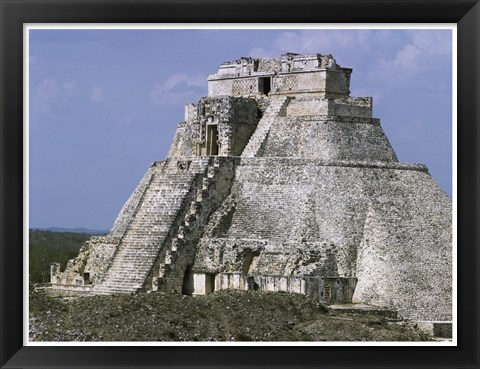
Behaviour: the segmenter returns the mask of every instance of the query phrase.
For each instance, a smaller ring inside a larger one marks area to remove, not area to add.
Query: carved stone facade
[[[350,77],[352,69],[339,67],[332,56],[316,54],[302,55],[287,53],[276,59],[264,59],[242,58],[236,61],[222,64],[216,74],[209,75],[209,96],[254,96],[265,95],[272,96],[276,95],[303,94],[311,96],[327,97],[331,98],[335,97],[348,96],[349,92]]]
[[[424,165],[399,163],[378,119],[372,117],[372,98],[348,96],[351,69],[340,67],[330,55],[308,55],[286,54],[274,59],[245,58],[222,64],[216,73],[209,76],[209,96],[185,107],[185,121],[180,123],[166,160],[153,163],[121,211],[109,236],[91,239],[62,273],[56,263],[52,267],[52,287],[55,291],[106,294],[148,290],[198,295],[225,289],[284,291],[312,295],[324,303],[357,302],[396,309],[404,317],[418,321],[450,321],[452,317],[452,246],[451,201],[433,180]]]

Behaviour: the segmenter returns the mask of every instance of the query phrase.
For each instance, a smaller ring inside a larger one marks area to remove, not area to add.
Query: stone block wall
[[[379,173],[368,186],[370,201],[366,216],[364,234],[358,248],[357,276],[359,281],[354,296],[355,301],[378,305],[394,306],[402,316],[416,320],[428,320],[449,321],[452,317],[452,210],[450,200],[427,173],[414,171],[396,171],[392,173]],[[376,179],[379,184],[374,185]]]
[[[214,97],[217,96],[230,96],[232,95],[233,87],[233,79],[229,79],[225,78],[223,79],[209,80],[208,85],[208,96]]]
[[[116,249],[121,239],[114,237],[92,237],[87,243],[87,247],[91,248],[90,254],[86,262],[83,273],[88,273],[88,277],[84,275],[84,281],[87,277],[89,280],[89,284],[97,284],[98,278],[104,275],[110,263]]]
[[[335,245],[318,242],[277,242],[273,240],[245,238],[213,238],[203,237],[198,244],[196,258],[193,270],[197,272],[206,272],[215,274],[222,273],[242,273],[246,275],[320,275],[324,276],[331,275],[338,275]]]
[[[351,69],[341,68],[343,69],[331,70],[326,75],[325,89],[327,97],[348,96],[350,92],[349,89],[350,83]]]
[[[64,271],[60,271],[60,263],[53,263],[51,269],[51,282],[54,287],[63,288],[66,286],[82,286],[95,284],[100,277],[103,276],[110,263],[115,250],[120,241],[120,237],[108,236],[93,236],[82,246],[77,257],[69,261]]]
[[[378,120],[368,118],[325,116],[293,117],[279,117],[275,120],[264,144],[261,156],[268,157],[285,157],[324,160],[350,160],[375,162],[379,161],[394,162],[398,161],[395,153],[381,127]]]
[[[243,159],[237,170],[236,183],[233,188],[237,196],[237,202],[227,237],[238,239],[265,239],[280,242],[287,239],[301,248],[308,248],[309,242],[327,246],[336,250],[336,268],[339,274],[345,276],[352,275],[355,269],[356,251],[355,245],[359,243],[363,229],[365,213],[368,201],[365,195],[362,178],[367,170],[355,168],[346,168],[339,166],[325,166],[314,161],[287,159]],[[309,274],[309,266],[295,265],[300,274]],[[265,265],[277,265],[274,263],[265,263]]]
[[[192,124],[188,124],[187,122],[180,122],[177,127],[175,135],[167,155],[168,158],[190,157],[196,155],[195,151],[197,131],[198,130],[196,126]]]
[[[287,107],[286,114],[289,117],[307,116],[316,115],[329,115],[334,109],[334,102],[335,101],[321,98],[296,98],[291,101]]]
[[[349,92],[350,76],[352,70],[348,68],[342,68],[336,64],[335,59],[330,55],[311,54],[307,55],[298,55],[289,53],[275,59],[264,59],[243,58],[239,60],[222,64],[216,73],[208,76],[208,96],[212,97],[219,96],[260,96],[266,93],[273,94],[305,94],[332,97],[348,96]],[[260,78],[271,78],[271,90],[267,92],[261,88]]]
[[[291,117],[328,115],[333,116],[351,117],[368,118],[372,118],[372,98],[355,98],[351,97],[335,99],[328,99],[317,97],[297,97],[290,102],[287,108],[287,116]]]
[[[215,155],[224,156],[239,156],[255,129],[261,114],[261,109],[256,99],[237,97],[226,96],[214,98],[202,98],[197,105],[190,104],[186,107],[186,120],[178,125],[176,133],[168,154],[169,158]],[[209,129],[215,130],[213,141],[209,135]],[[212,145],[219,146],[214,152],[210,152]]]
[[[221,226],[223,238],[205,237],[199,241],[195,270],[216,273],[245,273],[245,264],[253,275],[324,275],[358,278],[354,301],[396,308],[404,317],[419,320],[434,316],[436,320],[451,320],[451,201],[439,188],[423,166],[393,163],[339,162],[325,162],[279,158],[242,159],[237,169],[231,195],[236,199],[224,208],[225,223]]]
[[[263,91],[259,91],[259,78],[271,77],[271,88],[269,95],[287,94],[292,95],[306,95],[332,98],[349,95],[349,74],[343,70],[335,71],[327,70],[323,69],[298,72],[285,73],[250,76],[246,77],[230,76],[226,76],[210,77],[208,85],[208,94],[210,97],[231,96],[238,96],[251,97],[263,95]],[[334,74],[334,76],[329,78],[330,84],[327,86],[327,75]]]
[[[334,100],[334,110],[329,114],[333,115],[355,117],[368,118],[372,118],[372,97],[344,97],[342,98],[338,98]]]
[[[325,96],[326,84],[326,73],[325,69],[320,71],[311,71],[302,73],[282,74],[275,77],[273,83],[272,94],[295,94],[306,93],[315,94],[319,96]]]
[[[277,72],[281,70],[281,61],[277,58],[260,58],[258,64],[257,72],[261,72],[268,73]]]

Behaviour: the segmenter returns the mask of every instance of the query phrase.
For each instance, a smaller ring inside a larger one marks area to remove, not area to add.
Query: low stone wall
[[[86,296],[91,293],[92,286],[85,286],[81,285],[77,286],[71,285],[59,285],[57,284],[43,290],[48,296],[55,297],[67,297]]]
[[[347,303],[351,302],[356,284],[356,278],[326,277],[308,277],[296,276],[262,275],[248,276],[241,273],[222,273],[216,274],[196,273],[193,275],[194,287],[193,295],[202,295],[221,290],[247,290],[271,292],[286,292],[302,294],[312,297],[325,304],[342,303]]]

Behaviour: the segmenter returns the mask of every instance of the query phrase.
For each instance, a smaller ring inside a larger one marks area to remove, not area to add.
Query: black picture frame
[[[479,368],[479,231],[479,156],[480,16],[479,0],[382,0],[273,1],[219,0],[124,0],[0,0],[1,44],[0,109],[1,118],[0,131],[0,294],[0,364],[2,368],[315,368]],[[282,346],[254,347],[178,347],[39,347],[23,346],[23,273],[23,136],[23,23],[409,23],[456,23],[458,35],[458,183],[458,279],[458,347],[363,347],[359,346],[335,347]]]

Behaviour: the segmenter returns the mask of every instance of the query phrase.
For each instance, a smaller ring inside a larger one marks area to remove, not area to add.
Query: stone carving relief
[[[257,79],[251,78],[249,79],[241,79],[235,80],[233,81],[232,92],[233,95],[237,95],[252,94],[257,92]]]
[[[290,90],[298,88],[297,87],[297,80],[296,76],[291,75],[283,76],[280,75],[278,76],[273,77],[273,90],[276,91],[286,91]]]

